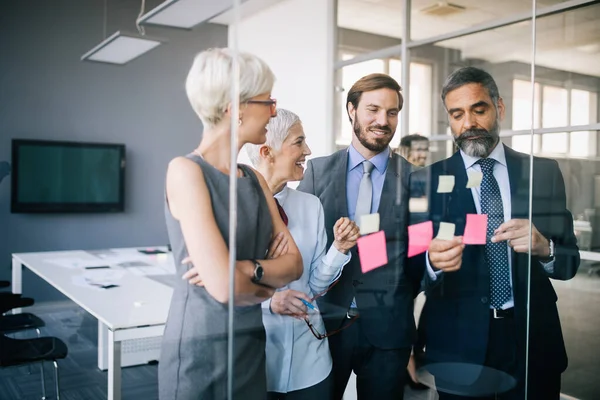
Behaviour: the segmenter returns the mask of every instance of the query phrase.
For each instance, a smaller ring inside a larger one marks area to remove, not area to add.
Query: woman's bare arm
[[[194,267],[202,278],[205,288],[211,296],[221,303],[227,303],[229,299],[229,251],[216,223],[210,197],[202,171],[197,164],[183,157],[179,157],[170,162],[167,173],[166,186],[167,197],[171,213],[180,223],[187,249]],[[236,268],[235,297],[237,305],[257,304],[273,295],[273,289],[252,283],[248,271],[249,262],[239,261]]]

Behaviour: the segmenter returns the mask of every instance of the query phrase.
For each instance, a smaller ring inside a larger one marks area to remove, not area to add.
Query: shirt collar
[[[386,147],[385,150],[379,153],[370,159],[369,160],[375,167],[379,172],[383,174],[385,172],[391,152],[389,147]],[[364,161],[366,160],[354,147],[352,144],[348,148],[348,171],[351,171]]]
[[[488,157],[494,159],[498,163],[506,167],[507,166],[506,161],[505,151],[503,143],[500,140],[499,142],[491,153]],[[477,161],[481,159],[481,157],[475,157],[468,155],[461,149],[460,152],[466,169],[472,167]]]
[[[283,207],[284,204],[289,194],[289,188],[286,184],[283,189],[281,191],[274,195],[274,196],[282,207]]]

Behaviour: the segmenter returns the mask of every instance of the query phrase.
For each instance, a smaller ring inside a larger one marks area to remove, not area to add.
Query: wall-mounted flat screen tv
[[[124,210],[125,145],[119,144],[12,139],[11,213],[75,213],[120,212]]]

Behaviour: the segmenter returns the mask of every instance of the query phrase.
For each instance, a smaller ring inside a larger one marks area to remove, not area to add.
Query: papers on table
[[[78,254],[69,256],[65,254],[55,257],[49,258],[43,261],[65,268],[86,271],[97,270],[122,271],[122,273],[129,272],[137,276],[149,276],[174,274],[176,271],[171,253],[164,253],[148,255],[143,254],[132,248],[129,252],[107,250],[100,250],[84,252],[78,252]]]
[[[87,270],[83,274],[74,276],[72,277],[72,281],[75,285],[92,289],[101,290],[109,289],[119,287],[119,283],[125,274],[125,271],[120,269],[108,268]]]
[[[137,276],[147,276],[162,275],[166,275],[174,273],[160,266],[149,266],[145,267],[127,267],[126,271],[133,274]]]
[[[75,269],[84,269],[88,267],[95,267],[104,266],[107,264],[105,260],[91,258],[69,257],[60,257],[58,258],[54,258],[46,259],[45,261],[59,266],[64,268]]]

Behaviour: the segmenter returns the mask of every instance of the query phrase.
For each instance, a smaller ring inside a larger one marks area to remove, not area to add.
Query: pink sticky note
[[[385,234],[382,229],[381,231],[365,236],[360,237],[357,241],[358,250],[362,272],[365,273],[387,264],[388,262]]]
[[[467,214],[466,219],[466,224],[463,237],[463,244],[481,245],[485,245],[486,241],[487,225],[488,219],[486,214]]]
[[[408,228],[409,242],[408,257],[412,257],[422,253],[426,252],[433,237],[433,226],[432,221],[428,221],[410,226]]]

